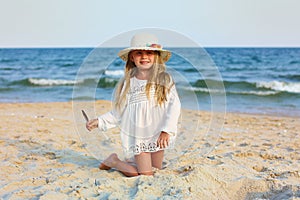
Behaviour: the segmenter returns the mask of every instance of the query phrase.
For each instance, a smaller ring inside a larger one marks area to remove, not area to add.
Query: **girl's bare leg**
[[[152,163],[151,159],[152,159],[151,153],[145,152],[135,156],[135,161],[137,165],[137,169],[139,174],[144,175],[153,175],[152,167]]]
[[[162,165],[164,154],[164,150],[162,150],[160,151],[151,153],[152,166],[158,169],[162,169]]]
[[[111,168],[115,168],[116,169],[122,173],[126,176],[130,177],[134,176],[138,176],[139,174],[136,168],[128,163],[120,160],[117,155],[117,154],[114,153],[112,154],[100,164],[99,168],[102,169],[107,170]]]
[[[103,161],[99,167],[99,168],[103,170],[107,170],[111,168],[115,168],[126,176],[130,177],[134,176],[143,175],[153,175],[152,167],[159,168],[157,169],[162,169],[162,163],[164,155],[164,151],[162,149],[161,151],[150,153],[145,152],[135,156],[135,160],[137,167],[137,168],[133,166],[126,162],[122,161],[118,158],[117,154],[113,153],[108,158]]]

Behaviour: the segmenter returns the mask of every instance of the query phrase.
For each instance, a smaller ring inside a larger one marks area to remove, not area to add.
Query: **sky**
[[[117,36],[124,33],[145,28],[156,28],[175,32],[185,36],[200,45],[206,47],[300,47],[300,0],[294,0],[145,0],[129,0],[125,1],[109,0],[0,0],[0,47],[96,47]]]

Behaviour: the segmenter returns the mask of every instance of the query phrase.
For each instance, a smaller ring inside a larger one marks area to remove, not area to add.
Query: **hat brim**
[[[159,51],[164,62],[166,62],[170,59],[171,55],[171,52],[170,51],[159,48],[147,47],[131,47],[124,49],[119,52],[118,55],[120,58],[126,62],[128,59],[128,55],[130,51],[137,50],[146,50]]]

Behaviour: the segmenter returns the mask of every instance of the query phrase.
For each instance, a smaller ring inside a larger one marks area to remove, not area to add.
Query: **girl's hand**
[[[93,120],[88,120],[90,121],[86,122],[86,128],[90,131],[96,128],[98,128],[98,119],[91,119]]]
[[[157,141],[157,145],[161,148],[165,148],[169,145],[169,141],[170,135],[167,133],[162,131]]]

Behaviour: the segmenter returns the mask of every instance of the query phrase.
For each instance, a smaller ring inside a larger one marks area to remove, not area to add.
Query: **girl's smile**
[[[140,70],[144,70],[149,69],[153,66],[154,62],[155,52],[150,50],[136,50],[131,53],[131,58],[134,63],[135,63],[136,67]]]

